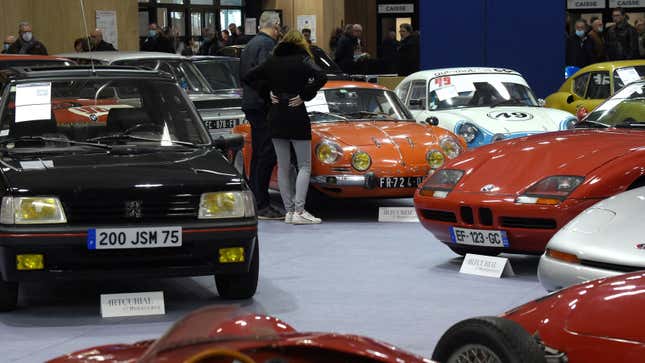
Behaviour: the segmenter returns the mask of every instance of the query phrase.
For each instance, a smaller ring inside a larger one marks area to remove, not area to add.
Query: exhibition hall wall
[[[552,0],[533,2],[520,2],[513,0],[463,0],[459,1],[419,1],[420,29],[423,41],[421,48],[421,69],[462,66],[489,66],[511,68],[523,74],[538,97],[545,97],[559,88],[563,81],[565,52],[565,14],[562,1]]]

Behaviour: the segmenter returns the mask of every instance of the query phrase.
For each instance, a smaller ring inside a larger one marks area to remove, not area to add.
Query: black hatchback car
[[[171,75],[128,67],[75,67],[69,68],[16,69],[0,72],[2,91],[0,95],[0,171],[1,175],[0,234],[0,311],[16,308],[19,282],[28,280],[67,279],[128,279],[144,277],[214,275],[220,297],[228,299],[248,298],[254,295],[258,281],[259,251],[253,197],[246,184],[221,152],[235,144],[232,136],[211,140],[193,104]]]

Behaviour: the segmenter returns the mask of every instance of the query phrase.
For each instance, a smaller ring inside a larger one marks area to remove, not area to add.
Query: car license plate
[[[209,129],[219,129],[232,128],[239,124],[240,123],[239,119],[224,119],[220,120],[205,120],[204,123],[208,130]]]
[[[411,177],[379,177],[379,188],[416,188],[422,181],[424,177],[420,176],[415,176]]]
[[[122,249],[149,248],[182,247],[182,227],[138,227],[136,228],[93,229],[88,229],[87,246],[89,250],[106,249]]]
[[[509,247],[509,243],[506,231],[490,230],[482,230],[451,227],[450,230],[451,241],[458,244],[489,247]]]

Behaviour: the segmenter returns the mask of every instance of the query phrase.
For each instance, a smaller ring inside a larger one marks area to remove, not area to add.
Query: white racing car
[[[640,187],[611,197],[592,206],[572,220],[553,236],[547,245],[545,254],[541,257],[538,269],[538,278],[545,289],[551,291],[589,280],[645,269],[645,227],[642,223],[645,218],[645,187]],[[624,290],[629,293],[629,288],[625,285]]]
[[[524,78],[517,71],[495,68],[450,68],[417,72],[405,78],[395,89],[397,94],[410,110],[418,122],[426,122],[440,126],[463,137],[471,148],[497,141],[539,133],[572,128],[576,121],[575,116],[565,111],[540,107],[543,100],[537,100]]]

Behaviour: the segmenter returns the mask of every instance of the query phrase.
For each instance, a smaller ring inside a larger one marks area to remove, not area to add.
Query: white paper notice
[[[51,119],[51,83],[45,82],[40,83],[35,83],[21,84],[17,85],[15,90],[16,94],[16,98],[15,105],[16,106],[15,123],[36,120],[47,120]]]
[[[636,81],[640,81],[641,77],[637,71],[632,67],[629,67],[625,68],[621,68],[616,70],[620,78],[623,82],[626,85],[630,83]]]
[[[320,90],[312,100],[305,102],[305,105],[308,112],[320,112],[329,113],[329,109],[324,92]]]
[[[482,276],[499,278],[503,276],[514,276],[514,272],[510,264],[510,261],[506,258],[473,254],[467,253],[463,261],[459,272],[462,273]]]
[[[379,207],[379,211],[378,222],[419,222],[419,220],[414,207]]]
[[[441,87],[443,88],[438,88],[434,90],[437,96],[440,101],[444,101],[459,96],[457,90],[455,86],[451,85],[452,86]]]
[[[135,316],[158,315],[165,315],[164,295],[162,291],[154,292],[129,293],[119,294],[100,294],[101,314],[103,318],[112,317]]]
[[[118,49],[118,41],[117,18],[116,11],[112,10],[96,10],[96,27],[102,31],[104,41],[112,44],[116,48]]]
[[[245,18],[245,20],[244,31],[246,35],[256,35],[257,33],[257,23],[256,18]]]
[[[314,44],[316,41],[316,15],[297,15],[297,31],[301,31],[306,28],[311,30],[311,40]]]

